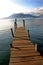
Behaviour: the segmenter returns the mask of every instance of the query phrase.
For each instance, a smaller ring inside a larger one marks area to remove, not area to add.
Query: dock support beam
[[[30,39],[29,29],[28,31],[28,36]]]
[[[16,32],[17,26],[17,19],[15,19],[14,26],[14,32]]]
[[[25,29],[25,20],[23,20],[23,26]]]
[[[11,30],[12,36],[14,39],[14,35],[12,27]],[[11,49],[12,47],[12,42],[10,45]]]
[[[11,28],[12,37],[14,37],[13,29]]]
[[[37,44],[35,44],[35,51],[37,51]]]

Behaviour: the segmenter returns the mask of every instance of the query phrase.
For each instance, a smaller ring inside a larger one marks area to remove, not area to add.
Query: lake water
[[[14,20],[9,19],[11,20],[5,19],[7,20],[0,20],[0,65],[5,65],[6,62],[6,65],[8,65],[9,58],[10,56],[10,43],[12,43],[13,38],[10,30],[12,27],[14,32]],[[43,19],[27,19],[29,18],[25,19],[26,23],[26,30],[29,30],[30,36],[30,38],[33,43],[37,43],[38,45],[39,51],[43,52]],[[18,26],[23,26],[23,22],[21,21],[24,19],[17,19],[17,22]]]

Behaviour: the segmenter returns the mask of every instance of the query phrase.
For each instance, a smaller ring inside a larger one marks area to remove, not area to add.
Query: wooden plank
[[[13,63],[8,64],[10,65],[43,65],[43,60],[38,61],[40,60],[36,61],[33,61],[25,62]]]
[[[13,40],[11,51],[10,60],[9,65],[43,65],[43,58],[41,57],[39,52],[35,51],[35,47],[31,41],[30,38],[30,34],[28,38],[28,34],[25,29],[26,28],[20,27],[19,26],[16,30],[14,39]]]

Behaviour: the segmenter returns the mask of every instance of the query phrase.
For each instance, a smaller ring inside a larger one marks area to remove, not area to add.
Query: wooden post
[[[35,51],[37,51],[37,44],[35,44]]]
[[[11,31],[13,38],[14,36],[13,29],[11,27]]]
[[[16,33],[17,25],[17,19],[15,19],[14,25],[14,29]]]
[[[12,47],[12,42],[10,45],[11,49]]]
[[[25,20],[23,20],[23,26],[25,29]]]
[[[12,36],[14,39],[14,35],[12,27],[11,30]],[[11,42],[10,47],[12,48],[13,47]]]
[[[28,31],[28,37],[30,37],[29,30]]]

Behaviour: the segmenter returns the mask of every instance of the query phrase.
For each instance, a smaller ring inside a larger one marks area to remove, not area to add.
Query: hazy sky
[[[43,0],[0,0],[0,18],[8,16],[14,13],[35,13],[35,15],[38,15],[43,13]]]

